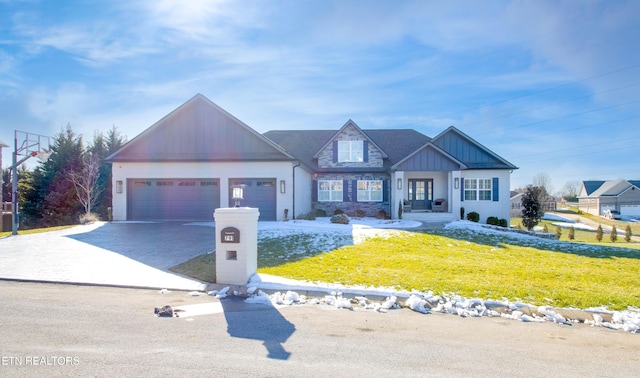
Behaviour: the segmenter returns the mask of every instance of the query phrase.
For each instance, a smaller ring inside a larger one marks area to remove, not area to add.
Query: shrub
[[[322,209],[318,209],[315,211],[315,215],[318,217],[326,217],[327,215],[326,211]]]
[[[498,226],[499,224],[499,219],[497,217],[491,216],[487,218],[486,223],[489,225],[494,225]]]
[[[337,214],[331,217],[331,223],[344,224],[349,224],[350,219],[349,218],[346,214],[342,213],[338,214]]]
[[[84,225],[85,224],[89,224],[100,220],[98,215],[94,213],[88,213],[84,214],[79,215],[79,223]]]
[[[571,241],[575,239],[575,230],[573,226],[570,226],[568,233],[568,239]]]
[[[366,217],[365,216],[365,212],[363,210],[359,209],[358,209],[356,210],[355,211],[355,217],[360,218]]]
[[[298,215],[297,219],[306,220],[316,220],[316,211],[312,211],[306,214],[302,214]]]
[[[596,231],[596,240],[599,242],[601,242],[603,237],[603,231],[601,225],[599,225]]]
[[[628,226],[627,224],[625,231],[625,240],[626,242],[630,242],[631,241],[632,231],[629,224]]]
[[[344,214],[344,211],[341,209],[335,209],[334,211],[334,215]]]
[[[499,219],[499,226],[506,227],[504,228],[508,227],[508,221],[505,219]]]
[[[466,208],[462,207],[460,209],[460,219],[465,219],[464,217],[465,213],[465,209]]]
[[[543,228],[543,232],[545,233],[549,233],[549,230],[547,225],[545,224]]]
[[[616,242],[617,240],[617,230],[615,226],[613,226],[610,234],[610,238],[611,242]]]
[[[402,219],[403,209],[403,205],[402,201],[403,200],[399,201],[398,214],[398,219]]]
[[[480,218],[480,215],[476,212],[470,212],[467,216],[467,220],[474,222],[478,222]]]
[[[558,240],[560,240],[562,233],[561,227],[560,226],[556,226],[555,234],[556,234]]]
[[[379,210],[376,215],[376,218],[379,219],[390,219],[389,215],[387,214],[385,210]]]

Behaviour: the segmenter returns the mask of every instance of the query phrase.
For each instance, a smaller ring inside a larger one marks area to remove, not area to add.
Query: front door
[[[433,197],[433,179],[408,179],[408,199],[411,205],[411,210],[430,210],[432,205]]]

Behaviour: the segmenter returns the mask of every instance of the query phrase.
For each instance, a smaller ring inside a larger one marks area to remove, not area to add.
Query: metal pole
[[[15,149],[14,149],[12,165],[12,235],[17,235],[18,223],[18,187],[17,182],[18,178],[17,171],[17,158],[18,148],[17,131],[14,135]]]

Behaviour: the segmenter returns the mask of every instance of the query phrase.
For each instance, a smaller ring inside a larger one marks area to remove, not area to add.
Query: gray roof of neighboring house
[[[582,181],[588,197],[613,197],[618,196],[633,186],[640,188],[640,180],[625,180],[622,179],[618,180],[614,180],[602,181],[598,180]]]
[[[321,171],[317,166],[317,161],[313,156],[336,135],[336,130],[276,130],[267,132],[262,135],[273,141],[310,168]],[[385,170],[431,140],[432,139],[414,130],[408,129],[371,129],[369,130],[362,130],[366,137],[370,138],[373,143],[381,148],[388,157],[383,168]],[[343,171],[356,172],[360,170],[364,172],[375,170],[371,168],[356,169],[352,168],[339,168],[330,171]]]
[[[9,147],[8,145],[1,140],[0,141],[0,147]]]

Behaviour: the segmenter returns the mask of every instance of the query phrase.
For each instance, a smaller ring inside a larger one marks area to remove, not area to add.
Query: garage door
[[[640,216],[640,205],[621,205],[620,209],[621,215],[632,216]]]
[[[239,203],[243,207],[251,207],[258,208],[260,213],[259,220],[264,221],[276,221],[276,179],[264,178],[258,178],[254,179],[229,179],[230,188],[229,199],[229,203],[233,205],[232,194],[232,186],[237,185],[245,185],[244,190],[244,199]]]
[[[220,191],[219,180],[213,179],[129,179],[128,184],[128,219],[133,220],[192,220],[213,221],[213,211],[220,206]]]

